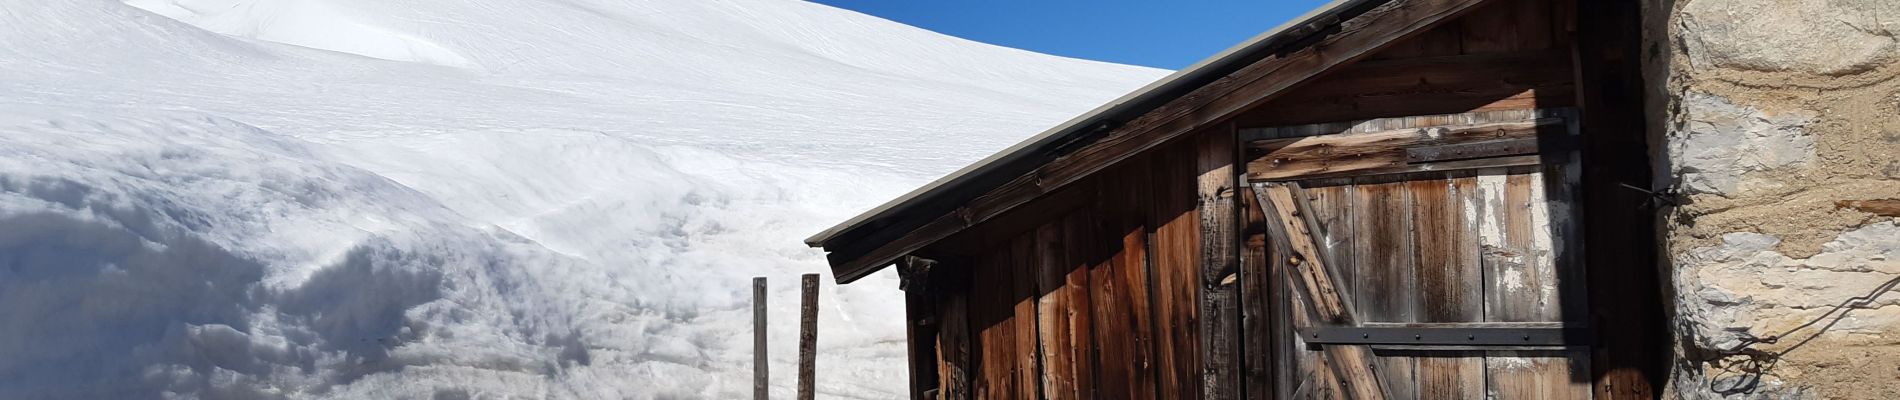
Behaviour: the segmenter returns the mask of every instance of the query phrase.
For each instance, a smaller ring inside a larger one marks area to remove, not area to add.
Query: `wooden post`
[[[800,400],[814,400],[815,376],[816,336],[817,322],[819,274],[803,274],[802,283],[800,348],[797,397]]]
[[[754,340],[755,355],[754,359],[755,367],[754,394],[755,400],[765,400],[769,398],[769,366],[767,360],[767,322],[766,277],[754,277],[753,282]]]
[[[1239,298],[1240,269],[1238,245],[1241,238],[1237,228],[1240,220],[1235,208],[1238,175],[1235,170],[1237,131],[1231,124],[1219,131],[1202,134],[1196,156],[1198,215],[1200,219],[1200,253],[1198,290],[1200,325],[1201,395],[1203,399],[1241,399],[1240,327]]]

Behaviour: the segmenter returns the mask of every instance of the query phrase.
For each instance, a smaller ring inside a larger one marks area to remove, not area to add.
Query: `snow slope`
[[[738,398],[750,393],[749,276],[772,276],[774,394],[791,396],[797,273],[825,271],[822,256],[799,239],[1160,76],[1161,71],[1066,59],[969,42],[826,6],[782,0],[129,0],[0,0],[0,398]],[[893,277],[880,276],[847,287],[824,286],[819,391],[829,398],[896,398],[903,388],[901,306]]]

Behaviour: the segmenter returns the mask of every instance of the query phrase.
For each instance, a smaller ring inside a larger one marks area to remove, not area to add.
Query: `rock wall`
[[[1900,275],[1900,228],[1892,212],[1842,202],[1900,198],[1900,0],[1648,0],[1645,10],[1658,180],[1682,191],[1681,205],[1663,210],[1665,251],[1673,291],[1676,350],[1670,397],[1692,399],[1739,398],[1900,398],[1900,291],[1888,290]],[[1764,344],[1752,342],[1792,330],[1792,334]]]

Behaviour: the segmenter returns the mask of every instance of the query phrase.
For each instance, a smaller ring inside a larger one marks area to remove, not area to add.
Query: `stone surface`
[[[1815,138],[1807,133],[1806,127],[1815,121],[1815,114],[1807,111],[1795,111],[1772,113],[1731,103],[1728,99],[1704,93],[1692,93],[1681,100],[1683,126],[1669,135],[1670,160],[1676,175],[1686,189],[1701,193],[1728,194],[1765,185],[1778,185],[1759,179],[1747,179],[1750,173],[1804,165],[1815,156]]]
[[[1686,0],[1681,12],[1681,28],[1691,61],[1699,68],[1723,68],[1762,71],[1791,71],[1827,75],[1853,74],[1871,70],[1896,59],[1896,32],[1900,32],[1900,2],[1889,0]]]
[[[1657,174],[1685,191],[1685,202],[1664,212],[1664,236],[1675,300],[1672,326],[1677,339],[1669,397],[1687,399],[1900,398],[1900,292],[1869,293],[1900,275],[1900,220],[1834,207],[1841,200],[1900,198],[1900,68],[1900,0],[1647,0],[1646,39],[1654,49],[1647,73],[1658,101],[1650,102],[1660,157]],[[1784,334],[1811,321],[1820,321],[1772,343],[1751,343],[1746,338]],[[1831,313],[1837,305],[1861,295],[1876,297],[1857,308]]]
[[[1772,236],[1743,232],[1725,234],[1720,245],[1697,249],[1680,255],[1675,261],[1678,282],[1687,283],[1678,297],[1678,330],[1691,341],[1698,367],[1678,374],[1703,380],[1687,387],[1691,398],[1722,398],[1721,388],[1734,387],[1742,381],[1724,382],[1725,377],[1751,376],[1745,368],[1732,364],[1738,357],[1721,358],[1721,351],[1740,348],[1746,339],[1788,334],[1787,339],[1749,347],[1778,354],[1779,361],[1793,365],[1827,360],[1847,349],[1888,341],[1900,333],[1900,293],[1873,291],[1900,274],[1900,227],[1888,220],[1850,231],[1824,246],[1824,252],[1805,259],[1792,258],[1773,250],[1780,240]],[[1758,377],[1759,387],[1747,393],[1732,393],[1747,398],[1773,398],[1807,389],[1788,376],[1804,372],[1770,370]],[[1847,313],[1834,312],[1833,308],[1844,303],[1856,306]],[[1796,348],[1801,339],[1815,334],[1816,342]],[[1808,322],[1818,320],[1817,324],[1794,330]]]

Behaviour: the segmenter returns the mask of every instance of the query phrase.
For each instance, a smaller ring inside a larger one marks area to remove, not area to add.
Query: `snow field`
[[[0,355],[0,398],[734,398],[750,394],[750,276],[771,276],[774,394],[792,395],[798,273],[825,271],[822,255],[798,240],[1159,76],[1157,71],[1058,58],[967,42],[828,7],[791,1],[375,1],[167,0],[0,2]],[[819,391],[828,398],[893,398],[904,390],[901,299],[889,275],[823,289]]]

